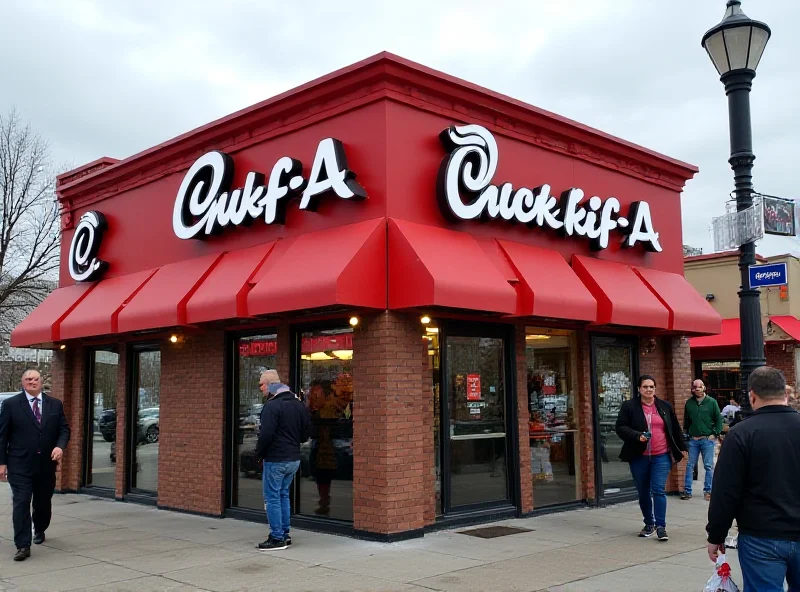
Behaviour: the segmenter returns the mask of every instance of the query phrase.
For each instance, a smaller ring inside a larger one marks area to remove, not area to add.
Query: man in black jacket
[[[30,556],[31,536],[31,521],[35,532],[33,543],[42,544],[51,519],[51,503],[56,481],[56,467],[70,438],[70,430],[65,417],[61,401],[43,393],[40,372],[28,369],[22,376],[23,391],[5,401],[0,412],[0,480],[8,480],[12,490],[14,539],[17,550],[14,561],[22,561]],[[31,517],[31,502],[33,506],[33,517]]]
[[[256,451],[257,457],[263,460],[263,472],[262,481],[266,511],[270,527],[270,535],[266,540],[258,545],[258,549],[265,551],[284,549],[292,543],[289,535],[291,511],[289,496],[289,489],[300,464],[300,445],[309,439],[311,428],[311,417],[306,407],[288,387],[280,382],[277,370],[267,370],[261,376],[259,387],[267,397],[260,416],[260,428]]]
[[[787,405],[785,393],[785,379],[779,370],[769,367],[760,367],[751,374],[748,381],[749,396],[754,413],[730,429],[718,459],[707,527],[709,559],[715,561],[718,552],[724,552],[724,541],[734,518],[738,525],[738,555],[744,579],[744,589],[762,592],[782,591],[785,578],[791,590],[800,590],[800,431],[800,415]]]

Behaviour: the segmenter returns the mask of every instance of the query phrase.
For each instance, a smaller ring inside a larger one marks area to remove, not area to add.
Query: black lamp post
[[[734,173],[737,212],[753,206],[752,168],[755,157],[752,150],[751,124],[749,95],[756,70],[771,33],[767,25],[749,18],[742,12],[740,0],[729,0],[723,20],[703,35],[702,43],[721,77],[728,100],[731,155],[729,161]],[[749,281],[749,266],[756,264],[755,241],[740,245],[739,266],[741,275],[740,304],[741,350],[741,404],[743,415],[751,411],[747,386],[748,377],[753,370],[766,364],[761,323],[760,296],[758,289],[751,289]]]

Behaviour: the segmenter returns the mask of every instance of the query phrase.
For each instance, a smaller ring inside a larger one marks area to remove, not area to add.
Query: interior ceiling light
[[[545,340],[550,339],[550,335],[534,334],[529,334],[531,335],[526,335],[526,340]]]
[[[325,352],[314,352],[309,355],[308,359],[312,361],[320,361],[331,360],[336,359]]]
[[[353,350],[332,350],[332,355],[341,360],[351,360],[353,356]]]
[[[426,327],[426,332],[429,333],[438,333],[439,331],[438,327]]]

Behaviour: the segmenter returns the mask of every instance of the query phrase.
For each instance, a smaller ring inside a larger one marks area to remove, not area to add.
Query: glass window
[[[739,398],[741,394],[740,383],[740,365],[739,361],[701,361],[702,379],[710,396],[716,400],[721,408],[727,405],[730,398],[735,397]]]
[[[340,329],[305,332],[300,335],[299,394],[310,410],[313,423],[313,436],[301,449],[301,467],[297,482],[297,513],[314,514],[349,521],[353,519],[353,392],[352,365],[353,351],[352,328]]]
[[[615,432],[616,420],[623,402],[632,398],[635,387],[633,368],[635,349],[631,343],[613,338],[596,338],[595,343],[595,360],[594,377],[598,402],[600,432],[599,436],[602,473],[603,494],[618,493],[620,489],[633,486],[628,463],[621,461],[619,455],[623,443]]]
[[[263,468],[256,457],[256,446],[260,425],[260,415],[263,404],[263,395],[259,388],[259,378],[266,369],[275,369],[277,364],[277,339],[275,334],[265,334],[238,338],[235,343],[238,362],[235,377],[236,384],[233,395],[234,438],[233,443],[233,476],[231,506],[262,510],[264,506],[261,477]],[[281,380],[288,383],[288,377],[280,376]]]
[[[96,350],[91,352],[88,403],[88,431],[86,439],[87,450],[86,485],[114,489],[115,485],[115,470],[116,454],[111,451],[115,442],[117,421],[116,393],[119,359],[118,353]]]
[[[527,390],[529,399],[530,425],[531,468],[533,483],[534,507],[538,507],[569,502],[581,499],[580,482],[580,459],[576,399],[577,372],[576,359],[577,342],[574,331],[527,327],[526,332],[526,342]]]
[[[135,354],[134,390],[132,400],[132,404],[136,419],[136,424],[131,434],[133,441],[133,454],[131,488],[156,493],[158,488],[160,387],[161,365],[161,355],[159,350],[153,351],[140,351]]]

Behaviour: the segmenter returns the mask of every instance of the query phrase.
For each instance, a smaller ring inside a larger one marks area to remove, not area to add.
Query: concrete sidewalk
[[[496,524],[527,528],[527,532],[486,540],[452,531],[439,531],[418,539],[389,545],[295,530],[293,546],[286,550],[260,554],[254,545],[266,537],[266,526],[234,520],[205,518],[79,495],[55,495],[53,520],[44,545],[32,547],[32,557],[24,562],[13,562],[10,489],[0,482],[0,590],[60,591],[75,590],[120,591],[263,590],[298,591],[421,591],[425,590],[560,591],[701,591],[713,570],[705,551],[704,529],[707,504],[700,495],[689,502],[670,497],[668,519],[670,541],[665,543],[636,537],[642,525],[637,504],[624,504],[600,510],[581,510],[528,519],[504,521]],[[742,582],[735,551],[729,555],[737,584]]]

